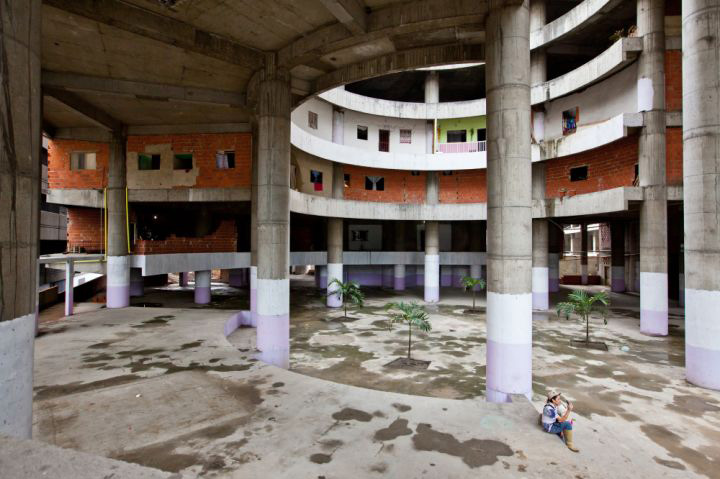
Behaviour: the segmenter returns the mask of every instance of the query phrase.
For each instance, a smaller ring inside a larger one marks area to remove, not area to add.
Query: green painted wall
[[[477,141],[477,129],[481,130],[486,129],[486,116],[479,116],[477,117],[451,119],[438,119],[437,124],[439,131],[439,143],[447,143],[447,130],[467,130],[467,142]],[[471,135],[470,129],[474,130],[473,134]]]

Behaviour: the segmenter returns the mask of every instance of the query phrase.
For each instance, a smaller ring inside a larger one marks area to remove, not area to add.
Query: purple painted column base
[[[612,279],[611,282],[611,292],[615,292],[620,293],[627,291],[626,290],[625,280],[623,279]]]
[[[289,315],[279,315],[275,316],[257,315],[257,347],[260,352],[257,358],[263,361],[263,362],[287,369],[289,366]]]
[[[532,292],[532,301],[533,309],[538,310],[549,310],[549,298],[548,293],[542,292]]]
[[[342,307],[342,299],[341,295],[337,294],[331,294],[328,290],[327,294],[328,294],[326,303],[328,308],[338,308]]]
[[[642,334],[653,336],[668,336],[668,311],[641,310],[640,319],[640,330]]]
[[[257,290],[258,289],[254,288],[250,290],[250,305],[251,321],[250,326],[257,327]]]
[[[558,278],[549,278],[549,292],[559,292],[560,288],[559,287],[560,283]]]
[[[486,397],[489,402],[510,402],[510,394],[522,394],[528,396],[532,394],[532,344],[509,344],[499,343],[487,339]]]
[[[395,291],[404,291],[406,287],[405,282],[405,277],[394,277],[394,280],[393,287]]]
[[[685,359],[686,373],[686,377],[689,382],[698,386],[710,389],[720,390],[720,350],[711,350],[686,344],[686,355]]]
[[[129,285],[125,286],[108,286],[106,289],[106,304],[107,308],[121,308],[128,307],[130,303]]]
[[[197,285],[194,289],[194,300],[195,304],[206,304],[210,303],[211,299],[211,292],[210,287],[197,287]]]
[[[440,288],[438,287],[424,286],[424,302],[435,303],[439,302],[440,294]]]

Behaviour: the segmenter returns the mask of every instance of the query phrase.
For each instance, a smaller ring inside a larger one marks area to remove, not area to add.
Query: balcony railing
[[[486,151],[486,141],[476,141],[474,142],[452,143],[442,143],[438,144],[439,149],[438,151],[442,153],[467,153],[482,152]]]

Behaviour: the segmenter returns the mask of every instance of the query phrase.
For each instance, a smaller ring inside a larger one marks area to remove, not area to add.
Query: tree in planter
[[[331,281],[330,285],[335,285],[338,287],[335,291],[328,293],[328,296],[333,295],[338,295],[342,302],[344,313],[344,317],[347,318],[347,306],[349,302],[359,307],[362,307],[364,303],[364,295],[362,292],[358,283],[351,281],[345,283],[336,278]]]
[[[601,292],[591,296],[586,292],[582,290],[576,290],[568,295],[568,301],[557,303],[557,315],[564,314],[568,319],[571,314],[579,315],[586,324],[586,334],[585,343],[589,345],[589,323],[590,317],[593,312],[599,312],[602,316],[605,325],[607,323],[606,315],[607,313],[607,307],[610,303],[608,296],[606,292]]]
[[[475,311],[476,309],[476,289],[483,289],[486,287],[486,283],[484,279],[480,278],[475,278],[468,276],[464,276],[461,281],[465,291],[472,291],[473,295],[473,301],[472,310]]]
[[[417,303],[391,302],[384,307],[390,314],[390,327],[396,323],[403,323],[408,325],[408,350],[407,359],[411,361],[412,333],[412,327],[414,326],[424,332],[430,332],[431,326],[428,315],[424,308]]]

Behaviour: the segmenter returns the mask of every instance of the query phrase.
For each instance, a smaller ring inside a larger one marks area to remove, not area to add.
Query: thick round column
[[[426,74],[424,90],[425,103],[430,103],[432,104],[439,103],[439,76],[438,71],[428,71]]]
[[[342,295],[338,292],[339,286],[331,283],[336,279],[343,283],[343,265],[342,261],[343,247],[343,222],[342,218],[328,218],[327,257],[327,306],[333,308],[337,308],[342,306]]]
[[[720,322],[717,315],[720,309],[720,201],[720,59],[717,54],[720,41],[720,0],[684,0],[682,15],[683,73],[683,150],[685,254],[685,316],[686,378],[693,384],[713,389],[720,389]]]
[[[144,295],[144,280],[141,268],[130,268],[130,289],[129,293],[131,297],[138,297]]]
[[[548,255],[548,224],[547,220],[542,219],[532,220],[532,289],[533,309],[540,310],[547,310],[549,307],[549,278]]]
[[[487,48],[486,78],[487,100],[487,123],[488,229],[487,236],[488,258],[487,330],[487,400],[494,402],[510,401],[510,394],[524,394],[529,397],[532,391],[532,325],[531,258],[532,236],[529,67],[530,63],[528,0],[519,5],[504,6],[504,2],[492,2],[486,28]]]
[[[644,188],[644,200],[641,205],[640,216],[640,329],[642,333],[655,336],[665,336],[668,332],[668,276],[666,164],[665,76],[664,69],[665,61],[664,0],[637,0],[637,16],[638,36],[643,38],[643,49],[638,60],[638,110],[644,113],[644,127],[640,130],[638,156],[640,186]]]
[[[425,246],[424,269],[424,301],[431,303],[439,302],[440,278],[439,251],[439,231],[438,222],[434,221],[429,221],[425,223]]]
[[[582,222],[580,231],[581,241],[581,254],[580,258],[581,278],[581,285],[588,285],[588,241],[587,224]]]
[[[405,264],[395,264],[393,268],[393,286],[394,290],[399,291],[405,290],[406,284],[405,285],[406,269]],[[405,223],[402,221],[395,221],[395,251],[398,253],[405,251]]]
[[[106,307],[111,308],[121,308],[129,306],[130,290],[130,261],[128,255],[128,241],[126,199],[126,138],[120,132],[114,132],[110,144],[107,196],[107,212],[108,218],[106,280]]]
[[[257,234],[257,348],[261,351],[260,358],[267,363],[286,368],[289,364],[289,223],[290,131],[291,96],[289,72],[276,66],[277,57],[273,54],[267,54],[265,58],[265,68],[260,74],[258,99]]]
[[[531,86],[544,83],[547,79],[547,56],[544,48],[538,48],[531,52],[530,81]],[[546,0],[531,0],[530,5],[530,31],[533,32],[542,29],[546,23]],[[544,141],[545,112],[544,105],[537,105],[533,111],[532,135],[536,142],[540,142]]]
[[[207,270],[195,271],[194,296],[194,302],[197,304],[208,304],[211,300],[211,271]]]
[[[344,112],[338,109],[334,108],[332,114],[332,142],[338,144],[344,144]]]
[[[625,284],[625,232],[624,223],[619,221],[611,222],[611,291],[620,293],[626,291]]]
[[[65,295],[64,310],[65,316],[72,316],[74,309],[74,262],[69,259],[66,263],[65,278]]]
[[[36,328],[38,269],[37,263],[39,222],[41,125],[40,107],[42,99],[40,82],[41,16],[41,2],[37,0],[4,2],[0,8],[0,83],[3,93],[0,97],[0,228],[0,434],[30,439],[32,428],[33,345]]]

